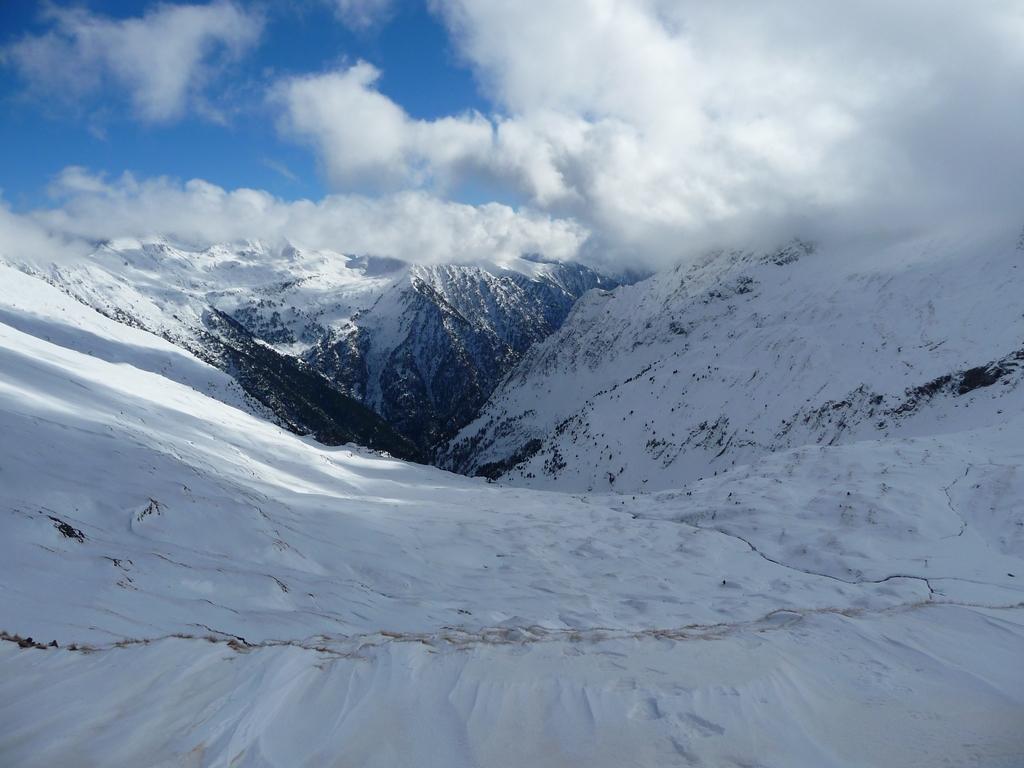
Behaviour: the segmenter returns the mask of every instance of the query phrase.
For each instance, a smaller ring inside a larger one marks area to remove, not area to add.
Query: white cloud
[[[432,182],[442,185],[459,165],[484,162],[491,147],[493,130],[490,122],[477,113],[432,121],[411,120],[402,108],[376,90],[375,86],[381,72],[367,62],[360,62],[349,68],[316,75],[297,77],[279,82],[270,97],[284,109],[279,125],[283,132],[311,144],[321,156],[328,176],[333,183],[341,187],[363,185],[381,188],[409,185],[419,186]]]
[[[13,212],[0,200],[0,256],[12,259],[17,262],[31,262],[41,258],[51,261],[59,261],[81,255],[85,249],[84,244],[76,237],[65,237],[52,232],[31,217]]]
[[[351,28],[358,31],[365,30],[387,19],[392,12],[393,0],[328,0],[334,6],[336,14],[342,22]]]
[[[30,85],[32,92],[75,102],[111,83],[127,91],[136,116],[147,122],[167,122],[180,118],[190,106],[216,118],[218,113],[203,100],[203,90],[225,65],[237,59],[258,42],[264,22],[258,13],[244,11],[232,2],[219,0],[208,5],[160,5],[142,17],[117,20],[96,16],[81,8],[66,9],[51,7],[46,14],[54,28],[41,36],[28,36],[3,50],[3,59],[14,64]]]
[[[67,168],[51,189],[61,206],[18,216],[0,208],[0,252],[21,257],[30,249],[61,251],[66,243],[86,244],[128,236],[144,237],[159,234],[202,248],[217,243],[260,239],[272,243],[290,242],[296,245],[347,253],[389,256],[417,263],[500,261],[536,252],[552,258],[572,259],[589,233],[572,221],[554,220],[548,216],[493,203],[477,207],[444,201],[422,192],[406,191],[378,198],[355,195],[332,195],[317,203],[309,201],[285,202],[264,192],[248,189],[228,191],[198,179],[182,185],[163,178],[139,182],[127,173],[113,184],[80,168]]]
[[[621,248],[678,253],[680,239],[726,239],[764,229],[807,228],[809,219],[828,220],[831,227],[888,227],[942,220],[968,203],[972,215],[998,205],[1009,215],[1021,215],[1024,157],[1018,134],[1024,111],[1024,53],[1020,2],[966,3],[950,0],[823,2],[819,0],[550,0],[435,0],[435,9],[444,14],[459,47],[507,118],[499,123],[496,153],[535,202],[551,211],[575,213]]]
[[[426,222],[428,259],[470,230],[486,233],[467,242],[491,242],[501,217],[511,217],[519,241],[565,234],[568,219],[589,230],[588,251],[662,262],[714,245],[757,244],[862,231],[900,234],[954,219],[1024,219],[1024,148],[1017,135],[1024,120],[1024,5],[1018,0],[966,4],[960,0],[715,0],[428,0],[451,31],[453,44],[494,105],[494,114],[467,113],[417,121],[377,88],[384,74],[368,63],[279,80],[269,88],[281,134],[315,149],[327,179],[341,191],[388,192],[379,200],[349,195],[289,206],[266,196],[268,217],[279,217],[288,231],[321,231],[301,206],[348,216],[361,209],[392,238],[401,233],[417,244],[418,230],[380,220],[384,212]],[[128,91],[139,117],[163,122],[204,106],[203,92],[221,67],[242,55],[260,37],[261,18],[226,0],[208,5],[162,5],[138,20],[112,21],[78,10],[53,10],[53,31],[16,43],[2,52],[37,89],[75,99],[114,83]],[[198,181],[184,188],[149,181],[134,192],[126,180],[100,190],[80,190],[63,209],[64,215],[119,198],[117,213],[140,225],[147,200],[169,195],[180,213],[203,197]],[[467,178],[501,186],[545,216],[449,206],[426,195],[450,196]],[[388,0],[327,0],[349,26],[364,28],[387,16]],[[261,193],[219,191],[216,204],[260,231],[276,231],[251,214]],[[415,250],[381,236],[377,242],[353,218],[353,242],[405,253]],[[194,211],[175,225],[204,232]],[[239,226],[217,220],[208,226],[244,235]]]
[[[713,244],[866,229],[901,231],[958,216],[1018,216],[1024,195],[1024,151],[1017,136],[1024,114],[1024,9],[1014,0],[971,5],[953,0],[882,1],[748,0],[432,0],[433,9],[444,17],[462,58],[471,66],[497,109],[489,119],[477,114],[417,122],[375,88],[381,73],[364,62],[349,69],[284,81],[275,90],[283,132],[315,146],[330,180],[341,189],[365,185],[426,187],[444,193],[469,174],[507,185],[538,209],[580,220],[596,233],[592,243],[613,252],[664,260]]]

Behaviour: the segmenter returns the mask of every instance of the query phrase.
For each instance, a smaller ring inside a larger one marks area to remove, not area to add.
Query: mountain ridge
[[[980,243],[954,239],[910,243],[851,261],[848,254],[795,242],[778,251],[717,253],[607,295],[591,294],[579,303],[560,330],[530,351],[496,391],[480,416],[447,445],[440,465],[453,470],[531,487],[586,491],[677,487],[776,451],[808,444],[831,444],[892,434],[929,434],[940,428],[936,425],[978,396],[988,424],[997,418],[994,398],[1019,386],[1024,324],[1011,310],[1024,279],[1016,238],[999,236]]]
[[[40,262],[21,266],[111,318],[152,332],[185,347],[254,385],[261,373],[243,370],[251,356],[237,354],[238,329],[210,321],[210,317],[228,317],[248,334],[283,357],[273,365],[291,369],[296,377],[303,365],[325,377],[328,386],[372,410],[403,437],[391,447],[411,439],[418,457],[428,458],[433,448],[474,416],[501,377],[511,369],[529,346],[557,329],[578,297],[593,287],[612,287],[618,284],[582,265],[525,258],[507,264],[420,266],[380,257],[358,257],[286,246],[277,249],[257,242],[194,251],[161,238],[107,242],[81,262],[66,264]],[[320,416],[304,421],[312,413],[281,380],[263,377],[257,399],[271,407],[280,423],[302,432],[348,434],[340,423],[329,428]],[[322,397],[337,399],[324,389]],[[306,383],[323,389],[314,379]]]

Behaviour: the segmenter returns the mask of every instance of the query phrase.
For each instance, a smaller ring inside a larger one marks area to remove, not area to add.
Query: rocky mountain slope
[[[230,373],[285,426],[330,442],[353,440],[409,458],[427,459],[434,445],[451,436],[475,415],[496,385],[532,344],[549,336],[564,321],[576,299],[592,288],[613,287],[616,283],[583,266],[523,258],[503,266],[415,266],[392,260],[268,246],[257,243],[197,250],[156,238],[103,243],[86,259],[72,263],[49,263],[45,257],[19,267],[43,278],[115,320],[147,330],[184,347]],[[344,425],[354,421],[367,424],[356,434]]]
[[[459,472],[482,475],[516,485],[583,491],[634,491],[676,487],[744,465],[770,453],[804,445],[834,445],[867,439],[923,435],[1001,423],[1009,411],[1004,399],[1021,385],[1024,349],[1024,253],[1015,234],[988,238],[937,237],[882,249],[865,247],[819,250],[798,241],[774,253],[721,253],[607,294],[593,293],[580,302],[558,333],[533,348],[497,390],[480,416],[451,442],[441,464]]]
[[[347,326],[334,328],[305,353],[305,358],[426,450],[453,435],[477,414],[497,384],[517,363],[530,347],[559,329],[577,299],[592,288],[612,288],[617,284],[580,265],[521,261],[517,266],[529,274],[508,269],[496,273],[474,266],[411,267],[368,308],[355,314]]]

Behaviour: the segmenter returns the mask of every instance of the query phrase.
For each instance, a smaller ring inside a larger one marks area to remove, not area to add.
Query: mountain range
[[[1020,766],[1024,691],[1024,468],[1024,301],[1024,249],[1013,234],[912,239],[898,245],[790,243],[783,248],[716,252],[626,286],[581,266],[524,258],[507,265],[422,266],[252,243],[197,249],[159,239],[106,243],[81,258],[0,259],[0,603],[0,764],[14,768],[96,765],[281,767],[334,765],[543,766]]]
[[[79,263],[20,265],[113,319],[162,336],[232,374],[260,406],[273,412],[280,424],[331,445],[354,441],[409,459],[428,461],[434,449],[474,417],[502,377],[512,369],[528,348],[559,328],[577,299],[592,288],[611,289],[619,283],[580,264],[549,262],[532,255],[505,264],[417,266],[386,258],[362,257],[253,243],[196,249],[156,238],[103,243]]]

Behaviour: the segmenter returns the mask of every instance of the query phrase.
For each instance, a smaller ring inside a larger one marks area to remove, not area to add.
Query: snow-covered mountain
[[[1023,390],[950,392],[934,435],[908,439],[873,431],[869,440],[789,449],[663,494],[575,494],[503,487],[347,447],[327,447],[251,415],[252,401],[229,376],[162,338],[103,316],[41,280],[0,265],[0,643],[0,764],[14,768],[96,765],[183,766],[623,766],[711,765],[848,766],[1020,765],[1024,704],[1024,519]],[[973,310],[1004,320],[977,354],[984,357],[1012,339],[1011,317],[1020,298],[999,288],[1013,256],[975,263],[990,282]],[[760,289],[682,305],[707,309],[769,291],[767,277],[797,265],[744,265]],[[961,310],[954,324],[935,321],[935,342],[982,334]],[[592,299],[573,323],[631,291],[649,297],[650,285]],[[851,268],[849,282],[871,296],[879,289]],[[604,349],[604,355],[629,362],[641,348]],[[920,260],[902,268],[935,277],[943,271]],[[963,273],[959,302],[984,280]],[[935,293],[936,316],[959,303]],[[646,407],[638,389],[630,408]]]
[[[576,300],[592,288],[616,286],[614,282],[581,265],[518,260],[514,269],[489,270],[474,266],[408,267],[370,307],[355,314],[348,324],[324,333],[304,357],[425,449],[451,437],[477,413],[497,385],[533,344],[547,337],[561,326]]]
[[[608,492],[677,488],[789,448],[942,433],[1000,424],[1019,407],[1024,340],[1024,250],[1015,235],[988,239],[937,237],[881,249],[871,247],[819,249],[797,241],[775,253],[720,253],[615,291],[588,294],[557,333],[532,349],[498,389],[482,412],[448,447],[442,466],[520,486]]]
[[[594,287],[613,287],[616,283],[583,266],[525,257],[501,266],[416,266],[397,261],[252,243],[197,250],[156,238],[105,243],[80,262],[51,263],[44,258],[19,266],[46,279],[113,319],[150,331],[187,348],[234,375],[246,390],[292,429],[336,445],[352,439],[409,458],[426,455],[438,441],[449,438],[475,415],[496,385],[531,345],[556,331],[578,297]],[[378,414],[384,422],[338,396],[335,389]],[[345,431],[353,421],[366,424],[357,434]]]

